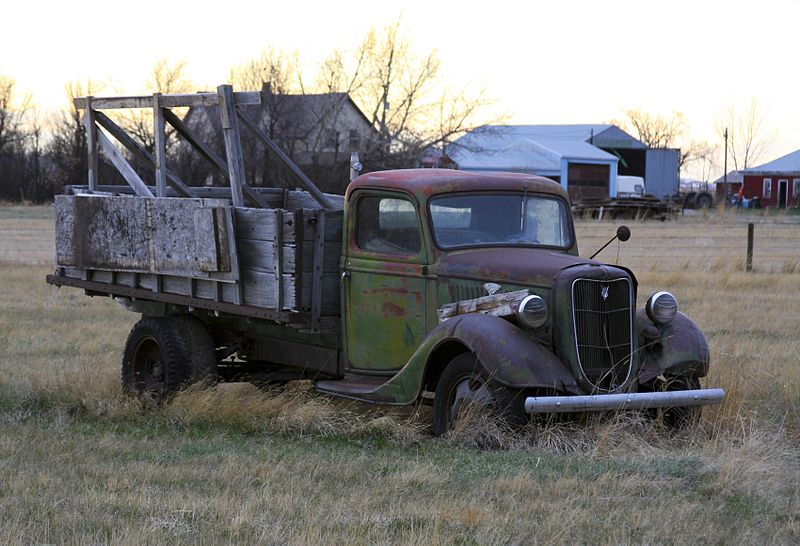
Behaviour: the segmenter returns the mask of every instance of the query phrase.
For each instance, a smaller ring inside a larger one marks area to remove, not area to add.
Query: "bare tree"
[[[20,143],[25,137],[25,132],[23,129],[23,125],[30,106],[31,101],[30,96],[25,96],[19,99],[15,96],[15,80],[9,77],[0,75],[0,152],[9,146]]]
[[[686,148],[682,148],[682,155],[686,155],[682,166],[685,167],[689,165],[695,166],[698,178],[703,181],[709,181],[718,171],[720,166],[717,160],[719,153],[719,145],[711,143],[707,141],[691,141]]]
[[[489,103],[484,89],[470,95],[465,91],[454,91],[443,87],[440,75],[441,62],[435,50],[422,54],[418,53],[402,28],[401,21],[397,20],[380,31],[370,30],[349,57],[349,63],[341,52],[334,52],[322,65],[317,81],[328,91],[336,90],[349,93],[366,114],[376,130],[376,135],[364,151],[368,163],[372,160],[377,168],[413,166],[424,151],[433,147],[443,149],[457,137],[480,125],[498,120],[479,120],[479,111]]]
[[[769,147],[773,138],[773,134],[769,132],[766,113],[760,106],[755,98],[752,98],[747,108],[742,110],[730,105],[725,113],[718,116],[715,121],[715,128],[720,138],[724,138],[725,131],[728,131],[728,153],[733,164],[734,170],[743,170],[751,167],[762,158]]]
[[[84,82],[76,81],[68,82],[64,88],[67,101],[67,108],[50,120],[50,140],[46,149],[52,164],[51,185],[56,188],[69,184],[80,184],[85,182],[87,178],[86,167],[87,148],[85,130],[82,120],[82,113],[74,105],[74,98],[97,94],[101,92],[105,85],[95,80],[88,80]]]

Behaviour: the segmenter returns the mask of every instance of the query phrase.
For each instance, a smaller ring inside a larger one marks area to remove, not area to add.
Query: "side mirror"
[[[610,240],[592,255],[589,259],[592,259],[610,244],[615,240],[618,239],[623,242],[627,241],[630,237],[631,233],[629,228],[623,225],[617,229],[615,237]]]

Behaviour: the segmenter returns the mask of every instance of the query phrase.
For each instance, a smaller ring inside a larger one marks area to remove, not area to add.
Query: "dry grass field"
[[[224,385],[211,390],[185,393],[164,407],[152,407],[123,398],[118,385],[118,367],[125,338],[136,317],[106,298],[88,298],[76,289],[54,289],[43,282],[50,268],[53,241],[52,214],[50,208],[0,207],[0,543],[326,543],[448,543],[471,544],[542,543],[711,543],[798,544],[800,538],[800,226],[792,216],[743,216],[726,211],[665,222],[631,222],[632,240],[606,249],[599,258],[632,267],[640,280],[640,303],[657,288],[674,291],[682,310],[697,320],[708,336],[712,352],[712,372],[704,384],[723,386],[729,394],[724,405],[706,410],[700,427],[675,437],[636,415],[607,416],[587,423],[536,426],[513,434],[485,423],[447,439],[431,439],[425,411],[377,410],[320,397],[302,383],[268,394],[246,385]],[[616,223],[580,221],[577,229],[583,255],[589,255],[612,235]],[[743,273],[746,219],[756,222],[754,273]]]

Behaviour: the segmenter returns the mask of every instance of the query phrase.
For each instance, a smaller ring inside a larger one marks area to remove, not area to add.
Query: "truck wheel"
[[[704,193],[700,193],[702,194],[698,194],[695,200],[696,207],[699,209],[706,209],[711,207],[713,203],[713,200],[710,194]]]
[[[699,424],[702,410],[702,406],[685,406],[681,407],[671,407],[654,410],[656,419],[667,428],[676,431],[691,428]],[[674,377],[660,383],[657,390],[665,391],[688,390],[700,389],[700,384],[699,379],[695,377]]]
[[[433,408],[433,435],[440,436],[451,430],[460,410],[465,403],[481,404],[512,426],[522,426],[528,419],[524,411],[523,398],[520,392],[492,382],[475,355],[471,353],[463,353],[455,358],[447,365],[436,386]]]
[[[188,359],[190,363],[190,383],[199,383],[212,384],[218,380],[217,361],[214,341],[203,322],[192,315],[175,315],[170,317],[176,324],[188,352]]]
[[[164,400],[188,383],[191,376],[189,351],[184,338],[180,332],[175,321],[165,317],[143,317],[132,329],[128,337],[123,355],[122,368],[122,382],[124,391],[135,396],[149,396],[157,400]]]

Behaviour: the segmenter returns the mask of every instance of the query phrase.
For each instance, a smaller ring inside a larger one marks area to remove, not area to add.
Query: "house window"
[[[793,196],[796,198],[800,198],[800,178],[797,178],[793,179]]]
[[[771,198],[771,194],[772,182],[771,178],[764,178],[763,181],[763,186],[762,197],[766,199],[767,199]]]
[[[349,143],[350,151],[358,151],[360,144],[360,135],[356,129],[349,129]]]
[[[334,129],[326,129],[324,133],[324,144],[325,148],[329,148],[338,149],[338,141],[339,133]]]

